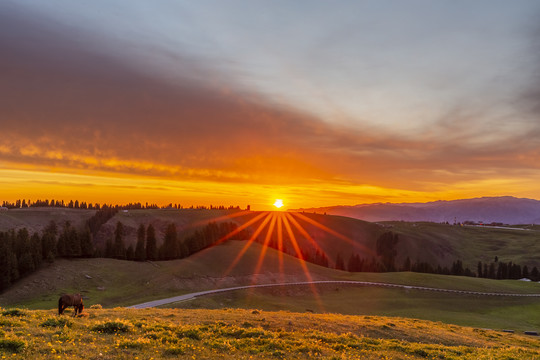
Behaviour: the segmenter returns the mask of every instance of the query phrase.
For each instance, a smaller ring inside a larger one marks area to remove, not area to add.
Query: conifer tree
[[[42,254],[43,258],[49,261],[54,258],[57,253],[57,240],[58,230],[55,222],[52,219],[44,230],[41,240],[42,248]]]
[[[92,235],[88,226],[86,226],[84,231],[80,234],[80,238],[81,256],[84,257],[90,257],[94,256],[94,247],[92,239]]]
[[[32,236],[30,240],[31,244],[31,249],[32,258],[34,265],[35,269],[38,269],[41,265],[43,260],[41,239],[38,233],[37,232],[32,235]]]
[[[116,226],[115,233],[115,238],[113,246],[113,253],[114,258],[121,259],[125,259],[126,257],[126,250],[123,238],[124,234],[124,229],[123,224],[119,221],[118,221]]]
[[[109,238],[108,240],[107,238],[105,249],[105,257],[108,258],[114,258],[114,251],[113,242],[111,238]]]
[[[5,290],[11,283],[12,278],[11,277],[11,260],[13,252],[11,246],[11,242],[8,237],[7,233],[0,232],[0,291]]]
[[[170,223],[167,227],[164,238],[163,244],[161,248],[161,259],[168,260],[175,259],[179,257],[179,248],[178,244],[176,227],[174,223]]]
[[[135,251],[132,244],[130,244],[127,249],[125,258],[128,260],[132,261],[134,260],[135,252]]]
[[[155,236],[155,230],[152,224],[149,224],[147,228],[146,235],[146,259],[149,260],[153,260],[151,261],[157,260],[158,254],[156,237]]]
[[[336,256],[336,263],[335,268],[338,270],[345,270],[345,266],[343,258],[342,258],[340,253],[339,252]]]
[[[137,241],[135,250],[134,259],[137,261],[142,261],[146,260],[146,256],[145,241],[146,233],[145,228],[143,224],[141,224],[138,229],[137,234]]]

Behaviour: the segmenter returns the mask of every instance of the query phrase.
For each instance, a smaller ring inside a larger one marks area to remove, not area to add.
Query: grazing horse
[[[58,304],[58,312],[60,316],[66,308],[70,306],[74,306],[74,312],[73,316],[76,316],[78,313],[81,314],[84,308],[84,307],[81,294],[65,294],[60,297]]]

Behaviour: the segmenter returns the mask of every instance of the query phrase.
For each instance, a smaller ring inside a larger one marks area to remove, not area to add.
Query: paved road
[[[290,286],[300,286],[316,284],[325,284],[367,286],[406,289],[461,294],[468,295],[491,296],[530,297],[540,297],[540,294],[528,294],[483,292],[456,290],[404,285],[376,282],[354,281],[334,281],[330,280],[328,281],[294,282],[288,283],[281,283],[265,284],[242,286],[204,291],[186,294],[178,296],[157,300],[129,306],[129,308],[141,309],[154,307],[181,301],[191,300],[201,296],[246,289]]]

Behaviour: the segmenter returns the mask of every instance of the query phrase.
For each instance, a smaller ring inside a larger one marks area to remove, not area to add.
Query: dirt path
[[[234,287],[196,292],[168,298],[156,300],[134,305],[127,307],[138,309],[154,307],[177,302],[190,300],[202,296],[245,289],[260,288],[288,286],[299,286],[315,284],[333,284],[382,287],[416,290],[442,292],[469,295],[517,297],[540,297],[540,294],[528,294],[506,293],[479,292],[462,290],[458,290],[435,288],[384,283],[359,281],[337,281],[330,280],[326,281],[296,282],[252,285]]]

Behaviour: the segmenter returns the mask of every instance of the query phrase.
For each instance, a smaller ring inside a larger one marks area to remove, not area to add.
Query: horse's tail
[[[61,315],[63,311],[61,310],[63,310],[62,307],[63,303],[62,305],[62,299],[60,296],[58,303],[58,314]]]

